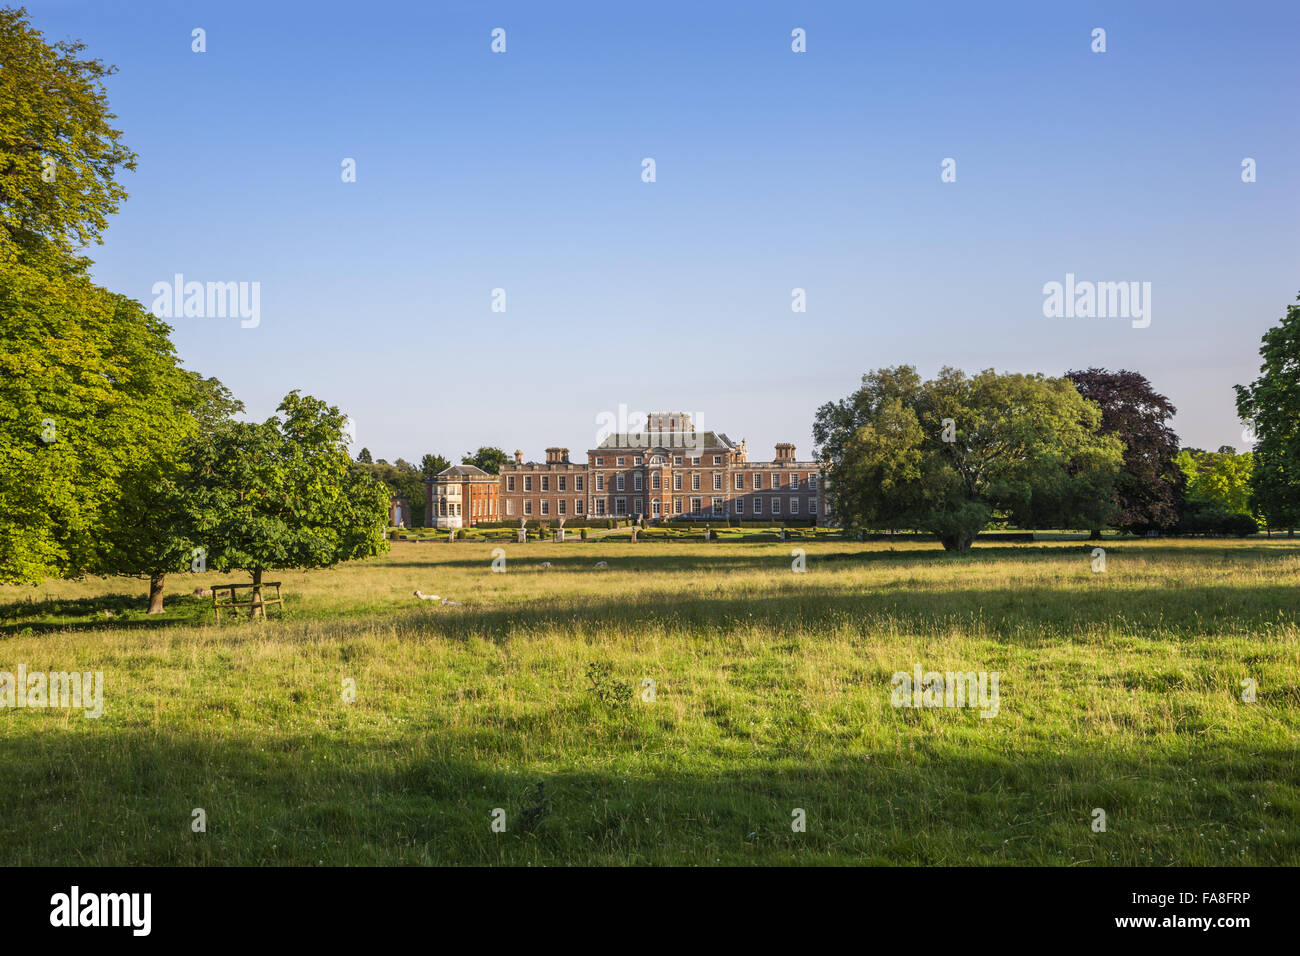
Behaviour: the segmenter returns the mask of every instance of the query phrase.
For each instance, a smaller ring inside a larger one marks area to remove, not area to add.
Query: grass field
[[[1091,543],[982,546],[960,557],[928,544],[821,542],[774,544],[577,542],[507,546],[507,573],[490,571],[492,544],[398,544],[383,557],[322,572],[281,574],[288,600],[284,620],[211,625],[192,587],[241,578],[213,574],[172,577],[166,616],[144,616],[144,582],[130,578],[50,583],[39,589],[0,588],[0,669],[103,671],[106,686],[102,719],[65,709],[0,710],[0,864],[857,864],[1250,865],[1300,862],[1300,545],[1282,540],[1107,542],[1107,572],[1091,572]],[[892,674],[924,670],[999,672],[998,716],[967,708],[900,709],[891,705]],[[413,588],[461,601],[459,608],[415,600]],[[791,547],[806,549],[807,573],[792,573]],[[193,809],[206,811],[207,832],[191,832]],[[492,831],[493,809],[505,809],[506,833]],[[1106,832],[1093,832],[1093,808],[1106,810]],[[806,811],[806,832],[791,830],[795,807]],[[1244,679],[1257,681],[1257,700],[1242,701]],[[655,681],[655,701],[641,700],[643,679]],[[355,680],[356,702],[342,699],[346,679]]]

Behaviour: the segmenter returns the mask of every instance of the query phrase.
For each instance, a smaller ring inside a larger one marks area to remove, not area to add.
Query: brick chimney
[[[779,443],[775,445],[776,456],[775,461],[779,463],[793,462],[795,459],[795,445],[791,443]]]
[[[565,463],[569,462],[569,448],[551,447],[546,449],[546,460],[548,464]]]

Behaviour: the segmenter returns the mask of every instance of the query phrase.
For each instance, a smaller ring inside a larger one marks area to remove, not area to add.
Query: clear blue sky
[[[1241,444],[1231,385],[1254,377],[1260,336],[1300,291],[1300,74],[1296,74],[1300,4],[1286,3],[619,3],[304,3],[69,0],[28,4],[33,21],[50,39],[79,38],[121,72],[110,80],[110,100],[140,165],[125,181],[131,195],[93,255],[99,280],[150,305],[152,284],[181,271],[189,280],[261,282],[261,326],[242,330],[237,319],[174,319],[174,339],[187,366],[223,379],[260,419],[293,387],[323,397],[355,417],[358,441],[379,457],[458,456],[484,443],[539,458],[548,444],[590,448],[601,410],[693,410],[764,458],[783,439],[808,456],[815,408],[851,392],[866,369],[909,362],[928,375],[945,366],[1053,373],[1093,365],[1140,370],[1181,409],[1175,424],[1187,445]],[[1085,280],[1152,282],[1152,323],[1042,317],[1043,285],[1070,272]],[[807,289],[808,312],[791,313],[791,288]],[[357,183],[340,182],[342,158],[357,159]],[[791,53],[792,28],[806,29],[808,53]],[[1241,183],[1241,159],[1257,160],[1258,182]],[[190,52],[192,28],[207,30],[207,53]],[[1092,28],[1107,30],[1107,53],[1090,52]],[[957,160],[957,183],[939,182],[944,157]],[[494,27],[507,30],[507,54],[489,50]],[[641,182],[642,157],[657,160],[657,183]],[[507,290],[507,313],[489,311],[495,287]]]

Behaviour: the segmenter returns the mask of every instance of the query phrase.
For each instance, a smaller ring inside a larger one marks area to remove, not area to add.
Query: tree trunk
[[[967,533],[961,533],[957,534],[940,535],[941,542],[945,550],[962,552],[966,552],[970,550],[976,535]]]
[[[1093,529],[1090,534],[1090,540],[1102,540],[1102,533],[1100,529]]]
[[[262,618],[264,615],[264,610],[261,604],[262,596],[262,576],[263,572],[260,568],[252,571],[252,597],[253,605],[250,609],[250,619]]]
[[[148,614],[159,614],[164,612],[164,591],[165,573],[155,572],[150,575]]]

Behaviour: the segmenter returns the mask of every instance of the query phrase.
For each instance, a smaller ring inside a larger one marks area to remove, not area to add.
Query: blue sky
[[[1187,445],[1241,444],[1231,385],[1254,378],[1260,337],[1300,292],[1300,83],[1295,70],[1300,4],[1288,3],[891,4],[833,3],[177,3],[31,2],[30,17],[49,39],[82,38],[93,55],[119,66],[109,97],[140,167],[124,179],[131,196],[92,255],[100,282],[151,305],[153,283],[172,279],[261,283],[261,325],[241,330],[238,318],[175,318],[173,338],[186,365],[224,380],[260,419],[293,387],[327,399],[354,416],[359,444],[390,460],[497,445],[540,460],[547,445],[591,448],[598,414],[619,408],[693,410],[764,458],[784,439],[808,456],[815,408],[854,390],[863,371],[890,364],[1058,373],[1092,365],[1140,370],[1181,409],[1175,425]],[[1043,317],[1043,285],[1070,273],[1082,280],[1151,282],[1152,322]],[[491,52],[491,30],[506,29],[507,53]],[[940,182],[940,162],[956,159],[957,182]],[[192,28],[206,30],[207,53],[191,52]],[[1256,159],[1257,182],[1241,182],[1243,157]],[[791,312],[793,288],[806,289],[807,313]],[[807,31],[807,53],[791,52],[793,28]],[[356,159],[357,182],[340,181],[343,158]],[[492,289],[506,289],[506,313],[491,312]],[[642,158],[655,159],[657,182],[641,181]],[[1095,27],[1106,29],[1106,53],[1090,51]]]

